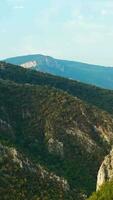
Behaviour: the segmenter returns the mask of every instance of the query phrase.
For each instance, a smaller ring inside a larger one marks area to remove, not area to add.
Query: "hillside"
[[[42,72],[46,72],[55,75],[65,77],[71,79],[80,81],[86,83],[109,89],[113,89],[113,68],[111,67],[107,67],[95,65],[87,64],[79,62],[62,60],[53,58],[49,56],[45,56],[37,54],[38,55],[19,56],[20,57],[9,58],[5,60],[7,62],[12,64],[24,66],[22,67],[27,68],[32,68]]]
[[[77,97],[85,101],[89,104],[94,105],[100,108],[101,109],[106,111],[112,114],[113,112],[113,91],[111,90],[100,89],[100,88],[93,86],[74,81],[68,79],[62,78],[45,73],[37,72],[32,70],[24,69],[24,68],[9,64],[3,63],[5,62],[0,62],[0,78],[14,81],[18,83],[28,83],[37,85],[47,85],[51,87],[56,87],[54,88],[60,89],[67,92],[72,95]]]
[[[61,177],[56,176],[54,173],[49,172],[40,165],[32,163],[30,160],[21,153],[20,153],[13,147],[11,147],[0,144],[0,183],[1,181],[0,190],[0,198],[3,200],[34,200],[40,199],[47,200],[60,200],[65,199],[70,200],[76,196],[77,200],[78,199],[76,191],[72,192],[69,185],[67,181]]]
[[[80,191],[86,195],[91,193],[96,188],[96,177],[98,169],[103,158],[108,152],[113,140],[113,120],[111,116],[105,112],[97,109],[88,105],[82,101],[63,92],[56,89],[53,89],[47,86],[36,86],[28,84],[23,85],[1,80],[0,83],[0,139],[3,144],[8,145],[12,145],[18,149],[36,163],[42,165],[51,172],[55,173],[56,175],[64,178],[69,184],[73,191],[74,190]]]
[[[28,199],[28,195],[32,199],[42,199],[41,195],[45,194],[44,200],[57,199],[84,200],[87,195],[89,196],[96,188],[97,174],[100,166],[104,158],[109,152],[113,143],[113,117],[105,111],[102,111],[102,108],[112,113],[112,109],[109,108],[112,104],[112,91],[105,90],[66,79],[26,69],[1,62],[0,67],[0,136],[1,150],[1,156],[5,152],[7,158],[4,162],[4,155],[0,162],[4,172],[0,170],[1,176],[1,182],[5,183],[1,186],[0,193],[3,197],[2,200],[9,200],[8,194],[6,198],[6,191],[12,191],[10,199],[15,199],[15,194],[18,194],[18,200],[23,199]],[[12,147],[16,155],[15,159],[9,160],[7,155]],[[38,172],[33,175],[29,170],[26,172],[28,165],[32,166]],[[44,176],[43,181],[40,172],[40,166],[48,176]],[[20,163],[24,163],[24,167],[18,169],[18,159]],[[19,174],[25,174],[24,179],[20,178]],[[109,106],[105,99],[109,99],[111,103]],[[99,100],[104,97],[103,101]],[[27,159],[29,163],[25,163]],[[40,183],[36,183],[38,179]],[[32,184],[32,188],[28,189]],[[66,186],[67,190],[62,186]],[[31,174],[29,179],[28,174]],[[16,160],[16,167],[14,160]],[[18,182],[20,185],[18,189]],[[22,187],[22,194],[20,191]],[[34,181],[34,175],[36,179]],[[93,106],[93,101],[95,102]]]

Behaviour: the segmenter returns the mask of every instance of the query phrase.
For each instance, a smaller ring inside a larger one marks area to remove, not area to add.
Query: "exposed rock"
[[[48,141],[48,151],[51,153],[58,155],[62,157],[64,154],[63,147],[63,143],[59,141],[56,139],[50,138]]]
[[[110,181],[113,177],[113,149],[112,149],[109,155],[106,156],[99,170],[97,178],[97,191],[100,187],[101,186],[107,181]]]
[[[21,66],[28,69],[34,67],[38,66],[37,65],[37,62],[35,61],[29,61],[31,62],[27,62],[23,64],[21,64]]]
[[[95,141],[92,140],[87,133],[83,132],[79,129],[75,128],[76,129],[72,128],[71,129],[67,129],[66,132],[68,135],[71,135],[75,137],[75,140],[78,140],[79,142],[83,147],[83,149],[84,147],[86,151],[90,153],[94,151],[98,148],[99,148],[95,142]],[[86,148],[87,145],[87,150]]]
[[[54,184],[62,189],[62,191],[67,192],[70,190],[70,186],[67,180],[62,177],[58,176],[52,172],[50,172],[44,169],[44,167],[39,164],[34,164],[26,157],[21,154],[13,147],[3,146],[5,145],[0,144],[0,163],[2,167],[1,168],[2,172],[4,168],[4,174],[10,174],[10,171],[12,171],[16,173],[17,169],[21,171],[22,173],[22,171],[26,174],[27,172],[31,176],[35,175],[36,179],[37,177],[37,182],[40,181],[44,184]],[[15,167],[18,166],[18,168]],[[16,172],[15,170],[16,168]]]
[[[104,128],[100,126],[96,126],[95,124],[94,128],[95,132],[99,133],[102,138],[107,142],[110,143],[110,141],[113,141],[113,135],[112,131],[108,130],[110,129],[107,130]],[[109,128],[109,127],[108,126],[108,128]]]
[[[47,178],[48,176],[49,179],[59,183],[61,187],[62,187],[64,191],[68,191],[70,188],[70,186],[67,180],[62,177],[57,176],[57,175],[52,172],[50,173],[46,170],[40,165],[38,165],[39,171],[40,171],[40,175],[42,178],[43,179]]]

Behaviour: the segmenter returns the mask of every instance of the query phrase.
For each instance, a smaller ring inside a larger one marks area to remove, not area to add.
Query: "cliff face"
[[[112,149],[109,155],[106,156],[99,170],[97,178],[97,191],[100,187],[101,186],[107,181],[108,181],[112,180],[113,176],[113,149]]]

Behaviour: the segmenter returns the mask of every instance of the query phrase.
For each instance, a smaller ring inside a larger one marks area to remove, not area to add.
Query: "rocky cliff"
[[[99,170],[97,178],[97,191],[100,187],[101,186],[107,181],[108,181],[112,180],[113,176],[113,149],[112,149],[109,155],[107,155],[102,163],[102,164]]]

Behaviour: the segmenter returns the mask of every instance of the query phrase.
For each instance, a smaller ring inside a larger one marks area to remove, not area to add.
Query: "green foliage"
[[[113,181],[109,182],[108,182],[103,185],[100,189],[100,190],[92,194],[92,196],[87,200],[112,200],[113,198]]]

